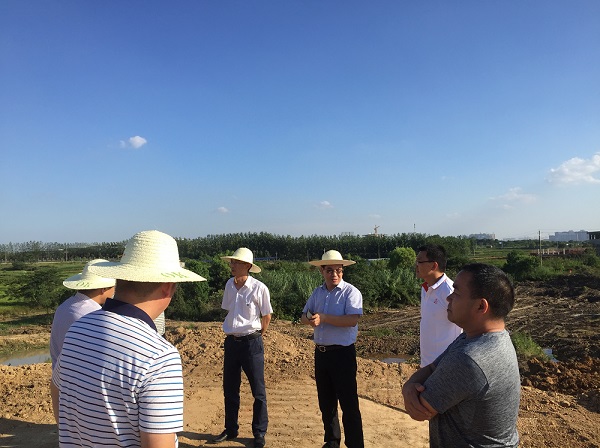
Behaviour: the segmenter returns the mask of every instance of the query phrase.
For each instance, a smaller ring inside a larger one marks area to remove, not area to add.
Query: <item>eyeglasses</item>
[[[243,265],[250,264],[239,260],[230,260],[229,263],[231,265]]]
[[[416,262],[414,263],[419,264],[431,262],[436,262],[433,260],[416,260]]]
[[[335,269],[331,268],[327,268],[323,271],[328,275],[333,275],[335,272],[337,275],[341,275],[343,272],[343,268],[339,268]]]

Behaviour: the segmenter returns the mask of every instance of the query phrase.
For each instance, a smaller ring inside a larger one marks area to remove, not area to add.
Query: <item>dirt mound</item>
[[[265,372],[269,403],[270,425],[266,440],[272,448],[310,448],[322,445],[322,430],[313,377],[313,347],[310,328],[276,320],[265,337]],[[176,344],[182,356],[185,388],[185,427],[180,436],[180,448],[187,448],[206,445],[211,436],[220,433],[223,427],[222,363],[224,337],[219,323],[183,324],[169,322],[167,338]],[[600,447],[600,415],[598,411],[600,395],[596,389],[572,395],[526,386],[522,388],[521,406],[518,425],[523,447],[531,448],[554,447]],[[413,364],[388,364],[372,359],[358,358],[358,382],[367,446],[391,448],[409,446],[428,447],[427,423],[415,422],[405,414],[401,393],[402,382],[418,367]],[[51,371],[50,364],[38,364],[33,366],[0,367],[0,393],[3,399],[0,405],[0,446],[39,448],[57,447],[57,434],[52,415],[48,387]],[[242,407],[240,411],[240,440],[229,443],[228,448],[248,446],[251,440],[250,424],[252,409],[252,400],[247,381],[242,382]],[[561,374],[568,369],[560,364],[532,363],[540,379],[556,375],[555,384],[567,382]],[[593,361],[568,364],[568,368],[594,376],[599,364]],[[399,340],[395,333],[385,338],[390,348]],[[372,346],[368,343],[362,343],[365,350]],[[398,313],[392,312],[393,317],[402,318]],[[365,319],[366,327],[368,333],[369,319]]]
[[[311,339],[312,332],[310,328],[280,321],[273,324],[264,339],[265,351],[265,369],[266,383],[275,384],[303,377],[312,380],[314,376],[314,345]],[[189,373],[197,374],[222,368],[223,342],[224,338],[219,323],[199,323],[196,328],[186,328],[182,326],[167,332],[166,337],[179,348],[184,366],[184,374]],[[405,364],[390,364],[375,360],[358,358],[359,396],[392,407],[403,407],[400,389],[404,380],[414,372],[417,366]]]
[[[528,370],[527,374],[522,381],[522,385],[527,386],[531,386],[541,390],[556,392],[576,396],[589,391],[600,391],[600,359],[588,358],[581,361],[553,362],[540,360],[535,358],[528,361]]]
[[[516,290],[517,301],[507,320],[507,328],[511,331],[516,331],[529,334],[535,342],[544,348],[551,348],[557,359],[561,361],[581,360],[588,357],[600,358],[600,301],[590,300],[596,294],[592,290],[600,290],[600,279],[576,275],[560,277],[546,282],[523,282],[517,285]]]

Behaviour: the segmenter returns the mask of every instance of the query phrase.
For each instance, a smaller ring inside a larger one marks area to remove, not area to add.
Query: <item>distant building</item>
[[[578,231],[574,231],[570,230],[570,231],[561,232],[557,232],[553,235],[549,235],[549,240],[551,241],[560,242],[581,241],[581,242],[586,241],[589,239],[587,231],[582,230]]]
[[[591,232],[588,232],[589,242],[590,242],[596,247],[596,251],[600,256],[600,231],[595,231]]]
[[[478,234],[473,234],[469,235],[469,238],[479,240],[494,240],[496,239],[495,234],[480,233]]]

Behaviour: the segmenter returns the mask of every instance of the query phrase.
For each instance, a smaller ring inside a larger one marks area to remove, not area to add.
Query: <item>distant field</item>
[[[26,306],[15,297],[10,297],[9,290],[9,285],[14,282],[21,280],[32,274],[32,270],[13,270],[13,263],[0,263],[0,316],[7,315],[13,315],[26,314],[32,311],[30,307]],[[28,267],[52,266],[57,268],[64,279],[81,271],[86,263],[82,262],[41,262],[39,263],[27,263]]]
[[[473,254],[469,254],[470,258],[477,262],[482,263],[486,263],[501,267],[505,264],[507,255],[510,252],[517,251],[515,252],[526,254],[530,253],[531,249],[502,248],[477,247]]]

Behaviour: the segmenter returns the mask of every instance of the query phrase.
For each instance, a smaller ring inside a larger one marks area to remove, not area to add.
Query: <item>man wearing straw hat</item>
[[[252,430],[255,448],[265,447],[265,436],[268,424],[267,403],[264,376],[264,349],[262,337],[270,324],[272,310],[269,290],[263,283],[248,274],[262,271],[254,262],[253,255],[249,249],[243,247],[236,250],[233,255],[221,257],[229,262],[233,277],[226,283],[221,307],[228,312],[223,324],[223,330],[226,335],[224,346],[223,382],[225,413],[225,430],[211,441],[216,443],[234,439],[238,436],[238,417],[240,401],[241,370],[246,373],[254,399],[253,409]]]
[[[89,313],[100,309],[107,299],[114,295],[115,280],[97,276],[89,271],[89,266],[93,265],[100,262],[105,262],[108,260],[100,259],[96,259],[87,263],[82,272],[72,276],[63,281],[64,286],[71,289],[78,290],[75,294],[62,303],[56,310],[54,316],[51,330],[50,345],[50,350],[52,365],[52,369],[55,366],[62,347],[64,338],[69,328],[72,324],[83,316]]]
[[[179,282],[204,281],[204,278],[180,266],[177,244],[169,235],[156,231],[145,231],[137,234],[127,243],[123,257],[119,263],[101,262],[88,267],[90,271],[99,276],[116,279],[115,299],[107,299],[102,309],[85,315],[71,326],[65,337],[62,350],[53,373],[52,397],[55,414],[59,423],[59,441],[61,446],[133,446],[145,448],[173,448],[178,446],[176,433],[183,430],[183,388],[181,360],[177,349],[158,334],[153,320],[168,306]]]
[[[342,411],[342,418],[345,436],[345,445],[349,448],[364,448],[364,443],[361,413],[360,413],[356,379],[357,367],[355,344],[358,331],[357,323],[362,313],[362,295],[358,289],[342,279],[344,267],[354,264],[352,260],[344,260],[338,251],[330,250],[323,254],[322,259],[308,262],[319,268],[325,282],[315,289],[304,307],[301,322],[314,327],[315,357],[315,376],[320,410],[324,427],[324,448],[339,448],[341,439],[341,434],[338,413],[338,400]]]

